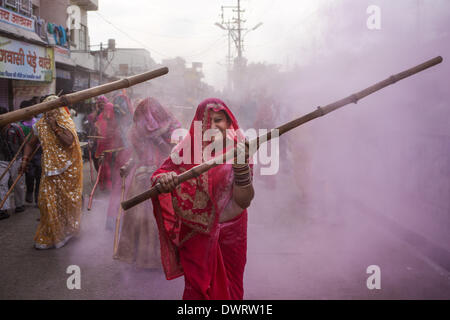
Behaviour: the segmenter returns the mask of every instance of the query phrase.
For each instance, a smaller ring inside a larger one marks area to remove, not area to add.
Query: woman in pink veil
[[[211,98],[203,101],[198,106],[188,134],[173,150],[171,154],[155,172],[152,177],[153,186],[160,184],[159,188],[162,193],[157,197],[152,199],[154,212],[160,235],[161,259],[167,280],[184,276],[185,284],[183,299],[193,299],[197,300],[208,299],[220,300],[231,299],[243,299],[244,292],[243,281],[247,249],[247,209],[254,195],[252,183],[252,164],[227,163],[221,164],[187,181],[177,184],[174,180],[181,174],[189,170],[199,163],[195,156],[198,151],[201,157],[209,142],[201,140],[196,145],[195,140],[202,138],[207,130],[213,129],[222,131],[222,137],[228,136],[229,132],[236,133],[230,137],[235,144],[242,143],[244,138],[241,134],[237,120],[225,103],[219,99]],[[196,135],[195,123],[200,123],[201,132]],[[216,157],[228,149],[224,148],[216,154]]]
[[[170,151],[170,137],[173,130],[180,127],[180,123],[153,98],[147,98],[140,102],[134,113],[132,126],[129,132],[128,136],[133,152],[132,158],[121,169],[121,175],[126,178],[125,198],[130,198],[140,193],[149,186],[150,177],[168,155]],[[159,244],[157,227],[152,212],[152,204],[149,200],[124,212],[121,227],[116,258],[129,263],[135,263],[138,268],[159,268],[161,264],[159,256]]]

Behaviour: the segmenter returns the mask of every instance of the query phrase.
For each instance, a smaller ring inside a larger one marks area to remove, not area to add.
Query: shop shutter
[[[8,84],[9,83],[8,79],[4,79],[0,78],[0,106],[5,107],[7,110],[9,106],[8,97],[8,93],[9,89]]]

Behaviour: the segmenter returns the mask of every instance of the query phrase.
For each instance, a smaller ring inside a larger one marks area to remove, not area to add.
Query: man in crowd
[[[32,159],[30,159],[28,168],[25,173],[26,189],[26,195],[25,199],[27,203],[33,203],[33,197],[37,206],[38,199],[39,187],[41,175],[41,159],[42,151],[40,148],[35,154]],[[19,122],[19,123],[26,137],[31,131],[33,126],[39,119],[35,117],[30,117]],[[20,108],[25,108],[33,105],[38,103],[32,100],[26,100],[21,103]]]
[[[3,174],[10,162],[17,153],[24,140],[25,136],[23,131],[19,124],[15,123],[12,123],[0,128],[0,174]],[[3,208],[0,208],[0,219],[4,219],[9,217],[7,210],[14,208],[16,213],[21,212],[25,210],[24,204],[25,198],[24,183],[24,179],[22,176],[16,185],[14,192],[14,207],[12,206],[10,196],[5,202]],[[17,178],[22,157],[20,153],[16,160],[5,174],[0,182],[0,198],[3,200],[7,193],[12,182]],[[8,112],[5,107],[0,107],[0,115]]]

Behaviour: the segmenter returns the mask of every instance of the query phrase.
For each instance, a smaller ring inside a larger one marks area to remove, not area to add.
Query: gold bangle
[[[248,167],[248,163],[240,164],[235,163],[237,164],[232,164],[233,169],[236,170],[243,169]]]
[[[234,183],[235,186],[242,188],[246,188],[252,185],[252,181],[251,180],[246,184],[240,184]]]

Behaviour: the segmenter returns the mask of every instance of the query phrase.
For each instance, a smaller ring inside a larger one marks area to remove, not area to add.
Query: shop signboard
[[[3,22],[8,23],[12,25],[20,27],[29,31],[35,32],[35,24],[33,19],[9,10],[5,8],[1,7],[0,8],[0,21]]]
[[[5,78],[21,80],[51,82],[52,80],[55,67],[54,54],[53,48],[48,48],[7,38],[0,35],[0,77]]]

